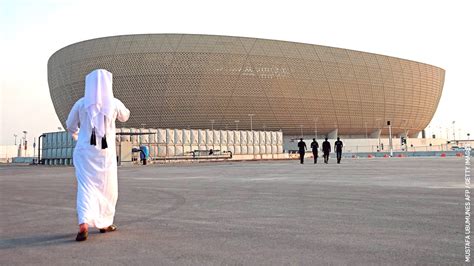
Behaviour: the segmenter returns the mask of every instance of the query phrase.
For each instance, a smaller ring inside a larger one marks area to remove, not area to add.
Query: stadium
[[[254,38],[183,34],[144,34],[107,37],[83,41],[64,47],[52,55],[48,63],[48,79],[51,98],[58,117],[63,125],[72,106],[84,93],[84,78],[92,69],[103,68],[113,73],[114,94],[131,110],[132,116],[127,123],[118,123],[117,127],[138,128],[144,126],[152,128],[199,128],[282,131],[285,136],[293,136],[317,134],[353,138],[368,136],[375,138],[388,135],[387,121],[391,122],[393,135],[415,137],[429,124],[436,110],[442,93],[445,71],[441,68],[423,63],[377,54],[310,44]]]

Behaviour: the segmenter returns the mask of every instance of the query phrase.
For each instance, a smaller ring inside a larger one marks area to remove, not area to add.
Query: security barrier
[[[210,156],[205,157],[196,155],[212,150],[219,151],[219,154],[232,154],[232,156],[225,155],[221,157],[230,158],[255,159],[257,155],[262,155],[257,158],[277,158],[272,155],[283,154],[283,137],[282,132],[255,131],[216,130],[204,129],[153,129],[117,128],[116,133],[117,152],[121,142],[130,142],[133,147],[148,146],[150,158],[154,160],[184,158],[214,158]],[[44,164],[51,165],[72,165],[72,160],[75,143],[69,133],[63,131],[57,132],[45,133],[46,137],[42,138],[42,159]]]

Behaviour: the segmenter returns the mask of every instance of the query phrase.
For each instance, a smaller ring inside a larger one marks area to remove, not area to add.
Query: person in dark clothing
[[[307,148],[306,144],[303,140],[302,137],[298,143],[298,150],[299,148],[298,152],[300,155],[300,163],[303,164],[304,162],[304,160],[305,152]]]
[[[326,136],[325,140],[322,145],[324,161],[324,163],[328,164],[329,156],[330,151],[331,153],[331,146],[329,142],[327,137]]]
[[[341,141],[339,137],[337,137],[337,139],[334,145],[334,149],[336,152],[337,158],[337,162],[339,165],[341,160],[342,154],[343,142]]]
[[[313,138],[313,142],[311,143],[311,147],[314,159],[314,164],[317,164],[318,152],[319,145],[315,138]]]

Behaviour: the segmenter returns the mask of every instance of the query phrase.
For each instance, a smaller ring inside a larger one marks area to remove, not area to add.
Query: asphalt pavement
[[[308,158],[303,166],[297,160],[248,162],[182,163],[124,167],[119,168],[119,198],[116,215],[117,232],[100,234],[92,228],[88,241],[75,242],[77,227],[75,208],[76,184],[73,167],[55,166],[0,166],[0,234],[0,265],[25,265],[29,264],[52,265],[77,264],[112,265],[314,265],[322,264],[345,265],[390,264],[394,265],[433,264],[464,264],[464,158],[439,158],[398,158],[344,159],[339,166],[333,159],[328,166],[319,162],[316,166]]]

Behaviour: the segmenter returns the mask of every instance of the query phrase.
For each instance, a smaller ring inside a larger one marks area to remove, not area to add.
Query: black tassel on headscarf
[[[102,143],[101,141],[102,145],[102,149],[104,149],[108,148],[108,147],[105,135],[102,137]]]
[[[102,149],[104,149],[108,148],[108,146],[106,138],[106,132],[104,128],[104,136],[102,138],[101,145]],[[104,125],[106,125],[106,118],[104,115]]]
[[[95,146],[96,145],[96,141],[95,126],[92,131],[90,142],[90,144]]]

